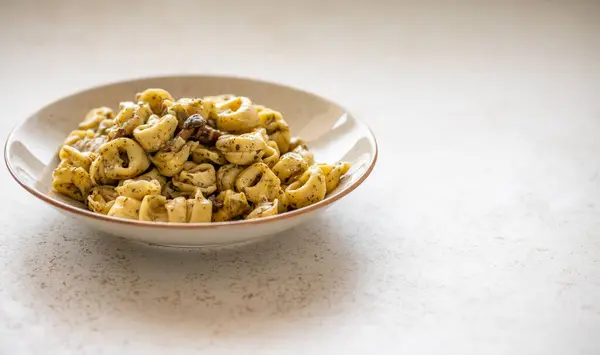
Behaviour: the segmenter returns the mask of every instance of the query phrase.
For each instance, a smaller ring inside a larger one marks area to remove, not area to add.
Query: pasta
[[[211,222],[212,218],[213,210],[213,205],[212,201],[205,198],[200,191],[197,191],[194,198],[186,200],[186,216],[187,222],[191,223],[200,222]]]
[[[285,153],[289,151],[291,138],[289,127],[283,119],[281,113],[264,107],[260,107],[258,115],[261,127],[265,128],[270,140],[274,141],[277,145],[280,152]]]
[[[170,140],[178,126],[178,120],[172,114],[168,114],[160,118],[156,115],[152,115],[148,120],[148,122],[137,127],[133,131],[133,135],[135,139],[146,152],[153,152],[157,151]]]
[[[216,148],[224,154],[226,160],[233,164],[242,165],[246,165],[251,164],[261,159],[267,146],[263,136],[260,131],[238,135],[229,134],[220,136],[215,144]]]
[[[108,211],[107,215],[117,217],[128,219],[139,219],[140,215],[140,210],[142,202],[136,199],[128,197],[122,196],[118,196]]]
[[[248,97],[228,95],[176,99],[164,89],[150,88],[135,95],[135,100],[120,102],[118,112],[108,107],[98,107],[89,111],[78,126],[68,135],[58,153],[60,162],[53,172],[52,186],[55,191],[82,202],[93,212],[120,218],[156,222],[181,223],[204,223],[268,217],[305,207],[318,202],[334,191],[351,168],[347,162],[316,163],[314,156],[304,141],[291,135],[290,127],[280,112],[254,103]]]
[[[91,191],[87,198],[87,205],[89,209],[95,212],[103,214],[107,214],[118,196],[118,194],[113,186],[95,186]]]
[[[309,167],[307,163],[300,154],[292,152],[283,155],[279,160],[273,167],[272,170],[283,183],[287,183],[290,178],[297,174],[302,173]]]
[[[321,170],[325,176],[326,180],[326,189],[328,193],[334,190],[338,185],[342,176],[347,173],[350,168],[349,164],[345,162],[339,162],[332,165],[330,164],[319,164],[318,166]]]
[[[203,193],[209,195],[217,190],[216,179],[216,172],[213,165],[206,163],[200,164],[196,164],[192,162],[185,162],[182,170],[179,175],[175,176],[171,180],[174,186],[182,192],[194,192],[197,188]]]
[[[290,205],[294,208],[301,208],[317,202],[325,198],[326,190],[326,180],[325,175],[318,166],[311,166],[305,171],[299,179],[288,186],[285,191]]]
[[[107,178],[115,180],[128,179],[132,178],[144,172],[149,167],[150,163],[148,158],[138,143],[132,139],[128,138],[117,138],[104,144],[99,148],[98,157],[95,161],[101,162],[98,168],[103,170],[99,173]]]
[[[264,200],[272,201],[276,197],[280,187],[280,180],[266,164],[262,163],[255,163],[242,171],[235,180],[235,190],[244,193],[249,201],[257,204]]]
[[[84,168],[71,165],[64,159],[53,172],[53,181],[52,186],[56,191],[80,201],[84,201],[89,191],[92,187],[92,182],[88,173]]]
[[[216,107],[219,112],[217,120],[217,128],[223,131],[235,133],[242,133],[247,132],[259,126],[260,122],[256,108],[248,98],[244,97],[235,97],[220,103]]]
[[[270,216],[276,215],[278,212],[278,200],[274,198],[273,202],[265,201],[258,204],[256,208],[249,213],[244,219],[252,219]]]
[[[124,196],[141,200],[148,195],[161,194],[162,188],[159,181],[155,180],[124,180],[120,185],[115,188],[115,190],[120,196]]]
[[[217,188],[221,191],[230,190],[234,189],[235,182],[238,176],[244,169],[244,167],[233,164],[228,164],[220,167],[217,173]]]
[[[167,197],[160,195],[154,194],[144,196],[141,203],[139,213],[139,219],[143,221],[168,222],[168,212],[166,206],[168,202]]]
[[[183,169],[184,165],[189,157],[192,149],[197,143],[195,142],[186,142],[180,137],[176,137],[172,144],[166,146],[154,155],[149,157],[152,162],[163,176],[171,177],[177,174]]]

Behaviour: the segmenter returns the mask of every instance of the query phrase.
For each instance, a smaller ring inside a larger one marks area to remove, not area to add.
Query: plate
[[[220,76],[170,76],[129,80],[97,87],[74,94],[49,104],[26,119],[10,133],[5,146],[5,161],[11,174],[20,185],[33,195],[64,213],[88,224],[93,228],[117,236],[159,245],[195,247],[232,244],[251,241],[275,235],[311,219],[354,190],[369,176],[377,161],[377,144],[371,130],[341,106],[314,94],[279,84],[244,78]],[[51,190],[52,172],[59,162],[57,152],[63,141],[92,107],[107,106],[117,109],[118,103],[149,87],[163,87],[175,97],[200,97],[224,93],[250,97],[252,101],[280,111],[289,125],[293,135],[302,137],[314,153],[316,160],[325,162],[348,161],[353,165],[338,187],[322,201],[306,207],[271,217],[227,222],[189,224],[136,221],[111,217],[89,211],[83,204]]]

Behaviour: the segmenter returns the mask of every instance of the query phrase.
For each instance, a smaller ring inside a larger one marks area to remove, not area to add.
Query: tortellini
[[[107,119],[111,119],[115,116],[111,108],[105,107],[99,107],[101,108],[96,108],[89,111],[86,115],[83,121],[79,124],[79,128],[84,130],[91,129],[95,129],[99,126],[101,122]]]
[[[281,112],[254,103],[246,97],[227,94],[199,98],[187,97],[176,99],[168,92],[159,88],[150,88],[135,95],[134,100],[121,102],[117,111],[105,106],[92,109],[87,113],[77,128],[69,134],[58,153],[60,162],[53,173],[52,189],[81,202],[91,211],[113,217],[142,221],[168,223],[204,223],[263,218],[280,214],[319,202],[329,193],[335,190],[350,168],[350,164],[345,162],[316,164],[313,154],[302,139],[291,136],[290,129]]]
[[[139,216],[139,220],[143,221],[162,222],[168,222],[168,212],[166,206],[167,202],[168,202],[167,198],[161,195],[155,195],[146,195],[141,202]]]
[[[178,136],[174,141],[173,144],[158,152],[154,156],[150,156],[151,161],[158,169],[161,174],[168,177],[171,177],[177,174],[182,170],[185,163],[188,159],[191,151],[197,144],[197,142],[187,142]]]
[[[138,200],[142,200],[146,195],[160,194],[162,189],[159,181],[155,180],[124,180],[121,185],[116,187],[115,190],[120,196],[124,196],[134,198]]]
[[[200,190],[198,190],[193,198],[187,200],[186,204],[187,208],[186,213],[187,223],[204,223],[212,221],[213,208],[213,204],[211,200],[204,198],[204,197]]]
[[[102,170],[98,173],[107,178],[115,180],[134,178],[142,173],[149,167],[150,162],[147,156],[139,144],[135,140],[128,138],[118,138],[102,145],[99,150],[98,156],[95,161],[100,161],[98,168]]]
[[[293,152],[299,154],[305,161],[308,165],[312,165],[315,163],[314,158],[314,154],[307,149],[304,145],[300,145],[295,148],[294,148]]]
[[[216,148],[223,153],[227,161],[234,164],[241,165],[248,165],[261,159],[264,154],[264,150],[267,145],[263,137],[260,132],[254,132],[238,135],[224,135],[219,138],[216,143]]]
[[[248,200],[256,204],[264,200],[272,200],[276,197],[280,187],[280,180],[266,164],[262,163],[256,163],[243,170],[238,176],[235,183],[236,191],[244,193]]]
[[[215,119],[217,115],[215,103],[212,100],[200,99],[182,98],[176,102],[166,100],[162,103],[167,107],[166,112],[175,116],[178,120],[180,124],[180,128],[184,121],[190,116],[197,114],[206,119]]]
[[[119,180],[111,179],[106,175],[105,170],[104,160],[99,157],[92,162],[90,167],[89,174],[93,184],[96,185],[112,185],[118,183]]]
[[[277,163],[273,166],[272,170],[282,182],[287,183],[290,178],[298,174],[302,174],[308,167],[307,163],[300,154],[292,152],[283,155]]]
[[[151,116],[146,124],[140,125],[133,130],[133,135],[142,148],[147,152],[154,152],[158,150],[168,142],[172,137],[178,125],[178,120],[172,115],[168,114],[160,118],[155,115]]]
[[[325,175],[318,166],[314,165],[309,167],[299,179],[287,187],[285,191],[290,205],[294,208],[301,208],[318,202],[324,199],[326,192],[326,180]]]
[[[247,212],[250,208],[247,198],[243,192],[237,193],[231,190],[227,190],[222,192],[216,197],[217,211],[212,214],[212,221],[217,222],[231,220],[241,216]]]
[[[53,172],[53,180],[52,185],[55,190],[74,199],[81,201],[84,201],[89,192],[92,187],[92,182],[88,173],[84,168],[70,165],[67,161],[63,161]]]
[[[217,190],[216,172],[213,165],[205,163],[203,164],[196,164],[192,162],[185,162],[183,168],[179,175],[173,177],[172,180],[173,185],[183,192],[192,192],[198,189],[208,196]]]
[[[87,205],[89,209],[95,212],[103,214],[107,214],[113,205],[118,196],[118,194],[113,186],[96,186],[92,188],[90,193],[87,197]]]
[[[107,214],[109,216],[117,217],[127,219],[131,219],[138,220],[140,215],[140,210],[142,202],[133,198],[128,197],[124,196],[118,196],[115,200]]]
[[[280,158],[280,154],[278,146],[276,142],[272,141],[268,141],[267,146],[263,155],[262,160],[267,166],[272,167],[278,162]]]
[[[218,104],[216,108],[218,112],[217,117],[217,128],[220,130],[237,134],[249,132],[260,125],[260,121],[256,107],[252,103],[247,97],[234,97]]]
[[[272,202],[266,201],[258,204],[244,219],[252,219],[271,216],[278,214],[278,200],[276,199]]]
[[[59,153],[59,157],[62,161],[66,161],[70,165],[78,167],[84,168],[84,170],[89,171],[91,165],[96,156],[94,153],[88,152],[81,152],[75,148],[70,146],[65,145],[61,149]]]
[[[166,202],[165,207],[167,214],[167,221],[175,223],[184,223],[188,222],[187,205],[187,201],[185,197],[177,197]]]
[[[124,102],[120,104],[122,108],[116,116],[112,125],[107,131],[107,135],[109,139],[113,139],[130,135],[137,127],[144,124],[150,116],[151,112],[149,107],[144,104],[137,104],[130,102]]]
[[[270,139],[277,143],[278,149],[281,153],[289,152],[291,136],[289,126],[283,119],[281,113],[267,108],[261,108],[258,114],[261,127],[265,128]]]
[[[149,107],[154,114],[160,114],[163,112],[164,104],[165,100],[173,101],[172,97],[166,90],[158,88],[150,88],[136,95],[136,101],[148,104]]]
[[[67,137],[63,143],[63,146],[72,146],[81,151],[83,151],[82,147],[85,142],[95,137],[95,132],[90,129],[85,130],[75,130],[70,133]]]
[[[335,189],[339,184],[342,176],[348,172],[350,168],[350,164],[343,162],[339,162],[334,164],[319,164],[318,166],[324,174],[326,178],[326,185],[327,193],[329,193]]]

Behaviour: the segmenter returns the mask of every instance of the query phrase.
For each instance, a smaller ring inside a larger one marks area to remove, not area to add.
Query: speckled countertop
[[[298,5],[260,0],[210,3],[135,2],[0,1],[0,80],[1,134],[4,139],[12,126],[41,105],[85,87],[130,77],[175,73],[222,73],[258,77],[304,88],[338,101],[370,124],[378,138],[381,150],[379,163],[369,181],[317,220],[272,240],[233,250],[173,250],[141,245],[95,233],[31,197],[12,182],[4,166],[0,171],[3,201],[0,216],[0,354],[186,354],[199,353],[246,354],[387,353],[432,354],[600,354],[600,160],[600,3],[592,1],[399,2],[376,0],[353,4],[340,1],[303,1]]]

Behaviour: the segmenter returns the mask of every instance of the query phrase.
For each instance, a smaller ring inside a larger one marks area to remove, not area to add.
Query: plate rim
[[[4,161],[11,176],[21,187],[37,198],[57,208],[83,217],[87,217],[101,221],[139,227],[154,227],[166,229],[205,229],[254,225],[280,221],[306,214],[330,205],[349,194],[364,182],[373,170],[378,159],[378,146],[376,138],[371,128],[355,116],[344,107],[327,98],[308,91],[276,82],[248,77],[229,75],[211,75],[192,74],[190,75],[172,75],[148,76],[109,82],[93,86],[53,100],[35,111],[12,128],[6,139],[4,146]],[[78,95],[108,86],[147,80],[176,79],[179,78],[232,79],[258,82],[264,84],[274,85],[300,92],[324,100],[337,106],[347,113],[368,132],[373,143],[374,153],[368,164],[366,171],[355,181],[336,194],[314,204],[281,214],[255,219],[217,222],[183,223],[142,221],[109,216],[71,205],[53,198],[30,186],[19,178],[8,156],[9,143],[13,141],[13,134],[28,120],[55,103],[67,99],[72,96]]]

